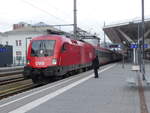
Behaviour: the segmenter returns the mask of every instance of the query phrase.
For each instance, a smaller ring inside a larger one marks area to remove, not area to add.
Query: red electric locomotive
[[[75,40],[58,35],[50,35],[46,36],[42,36],[34,38],[32,40],[29,45],[27,56],[27,64],[24,68],[24,72],[23,73],[25,78],[31,78],[35,84],[36,83],[40,82],[41,80],[45,80],[48,78],[52,77],[61,76],[69,72],[76,70],[82,69],[86,70],[87,68],[91,66],[93,58],[95,57],[95,49],[91,44],[84,42]]]

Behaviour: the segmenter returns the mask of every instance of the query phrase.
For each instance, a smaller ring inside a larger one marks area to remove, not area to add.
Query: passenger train
[[[75,40],[64,36],[58,35],[49,35],[45,36],[41,36],[33,38],[30,43],[28,48],[27,59],[27,63],[25,67],[24,68],[23,74],[25,78],[31,78],[34,83],[38,83],[42,81],[56,77],[61,77],[68,73],[76,71],[85,71],[91,68],[92,66],[92,61],[98,54],[100,64],[105,64],[114,61],[118,60],[122,57],[116,53],[107,49],[94,46],[84,41]]]

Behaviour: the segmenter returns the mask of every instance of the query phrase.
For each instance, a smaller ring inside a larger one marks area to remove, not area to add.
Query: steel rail
[[[28,84],[27,84],[19,86],[12,88],[2,91],[0,91],[0,100],[9,96],[20,93],[27,90],[32,89],[40,85],[36,84],[30,83]]]
[[[25,80],[24,77],[17,77],[15,78],[7,79],[0,81],[0,86],[12,83],[17,82],[24,80]]]

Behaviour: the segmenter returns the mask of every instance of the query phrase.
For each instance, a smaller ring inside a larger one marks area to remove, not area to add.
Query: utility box
[[[13,63],[13,47],[9,45],[0,45],[0,67],[2,67],[11,66]]]

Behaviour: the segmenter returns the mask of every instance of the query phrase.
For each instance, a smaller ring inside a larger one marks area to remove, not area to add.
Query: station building
[[[48,30],[49,31],[57,31],[59,30],[51,26],[45,24],[41,22],[37,24],[33,25],[30,25],[26,23],[22,22],[21,23],[15,24],[13,26],[13,30],[2,33],[0,33],[0,44],[7,45],[12,45],[13,47],[13,65],[24,65],[26,62],[26,54],[28,46],[29,43],[32,38],[35,37],[49,34]]]

